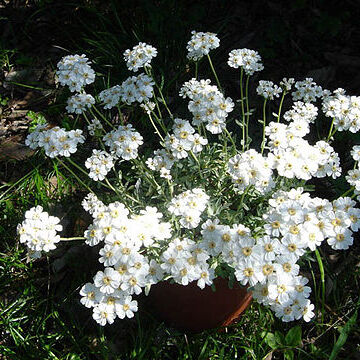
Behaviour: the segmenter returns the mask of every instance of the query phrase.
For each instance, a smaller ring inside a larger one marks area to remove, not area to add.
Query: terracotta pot
[[[161,282],[151,287],[149,295],[149,302],[151,307],[151,311],[158,315],[165,323],[180,330],[191,332],[200,332],[204,330],[219,327],[227,326],[236,321],[244,310],[250,305],[252,298],[251,292],[247,292],[247,289],[237,284],[230,290],[228,286],[228,281],[218,277],[214,282],[216,289],[215,293],[208,285],[202,290],[193,282],[186,286],[165,282]]]

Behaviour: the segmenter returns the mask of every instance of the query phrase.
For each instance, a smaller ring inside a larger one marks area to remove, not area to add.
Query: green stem
[[[154,127],[155,131],[162,141],[164,142],[164,139],[160,133],[153,120],[150,113],[148,113],[148,116],[150,120],[153,127]]]
[[[109,188],[115,192],[120,198],[121,196],[121,195],[118,190],[115,189],[112,185],[107,178],[106,176],[104,179]]]
[[[123,115],[121,111],[121,108],[118,104],[117,107],[118,111],[122,126],[126,125],[125,124],[125,121]]]
[[[243,206],[243,202],[246,194],[247,194],[249,187],[247,187],[246,189],[245,187],[243,194],[241,196],[240,203],[238,207],[238,212]]]
[[[164,124],[161,118],[158,117],[154,111],[151,111],[151,112],[154,116],[158,123],[161,127],[165,134],[169,133],[168,132],[167,129]]]
[[[315,252],[319,268],[320,272],[321,282],[321,295],[322,307],[321,320],[322,324],[324,322],[325,306],[325,275],[324,268],[322,260],[320,253],[318,249],[315,249]]]
[[[77,164],[72,160],[70,159],[72,158],[66,158],[71,164],[84,174],[88,177],[89,176],[88,172],[83,169],[82,167]]]
[[[115,129],[115,126],[112,124],[110,122],[97,108],[93,105],[91,110],[91,107],[89,110],[91,114],[95,117],[96,117],[92,110],[93,108],[97,114],[113,129]]]
[[[280,119],[282,107],[285,95],[286,95],[286,91],[284,89],[282,96],[279,107],[278,115],[277,120],[278,124],[280,121]]]
[[[172,199],[173,197],[173,185],[168,178],[167,180],[170,192],[170,195]]]
[[[354,187],[351,187],[351,188],[344,192],[340,197],[344,197],[350,193],[354,190]]]
[[[236,149],[236,145],[234,141],[234,140],[229,132],[226,128],[225,126],[224,130],[231,142],[234,148],[235,151]]]
[[[151,70],[152,69],[149,69],[145,68],[145,72],[152,78],[159,93],[162,100],[163,104],[165,107],[170,117],[173,118],[173,115],[168,107],[164,97],[162,91],[160,87],[157,83],[155,78]]]
[[[83,237],[73,237],[69,238],[60,238],[61,241],[67,241],[80,240],[84,240],[87,238]]]
[[[246,144],[248,141],[248,137],[249,139],[248,133],[250,114],[249,99],[248,92],[250,75],[247,75],[246,82],[245,90],[246,106],[246,136],[245,134]]]
[[[151,175],[150,177],[149,174],[147,171],[147,169],[139,159],[133,159],[133,162],[138,165],[138,169],[141,170],[142,173],[147,181],[153,186],[154,186],[157,191],[162,191],[162,188]]]
[[[192,150],[190,150],[190,153],[196,162],[198,166],[199,170],[199,174],[202,180],[203,179],[204,179],[203,175],[202,174],[200,163],[198,159],[195,154],[194,154]]]
[[[212,62],[209,54],[208,53],[207,57],[212,71],[216,80],[219,90],[220,91],[222,92],[220,83],[217,75]]]
[[[198,75],[198,61],[196,61],[195,64],[195,78],[197,81]]]
[[[242,119],[242,150],[245,151],[246,136],[245,133],[245,113],[244,100],[243,81],[243,68],[241,68],[240,79],[240,91],[241,101]]]
[[[81,185],[85,187],[88,191],[94,194],[94,193],[89,186],[88,186],[74,173],[70,167],[69,167],[62,161],[58,158],[58,161],[73,175]],[[87,176],[89,175],[85,172]],[[67,159],[69,159],[68,157]]]
[[[261,153],[262,155],[264,150],[265,144],[265,135],[266,119],[266,107],[267,99],[264,100],[263,109],[263,131],[262,140],[261,149]]]
[[[335,132],[336,131],[335,129],[334,133],[332,133],[334,124],[335,118],[333,118],[331,124],[328,136],[326,140],[328,142]]]
[[[105,176],[105,181],[108,187],[112,190],[118,195],[121,200],[123,197],[124,196],[133,201],[136,203],[140,204],[140,202],[131,196],[126,193],[126,191],[123,191],[123,193],[120,193],[109,181]],[[129,210],[131,209],[129,208],[128,208]]]
[[[159,115],[159,118],[162,118],[162,115],[161,110],[159,106],[155,92],[153,90],[153,98],[155,102],[156,107]],[[154,112],[153,112],[154,114],[156,113]]]

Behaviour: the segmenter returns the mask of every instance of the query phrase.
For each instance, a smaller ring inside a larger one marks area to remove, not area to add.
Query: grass
[[[285,324],[275,318],[271,311],[255,303],[248,308],[237,324],[220,331],[216,329],[197,334],[187,334],[168,327],[153,316],[144,299],[135,320],[117,321],[115,325],[104,328],[97,326],[91,318],[90,312],[79,304],[79,289],[91,276],[97,258],[87,247],[79,244],[64,244],[49,258],[44,257],[34,262],[27,262],[25,251],[16,238],[15,227],[22,220],[24,212],[32,206],[40,204],[67,219],[81,210],[75,205],[85,194],[81,189],[88,179],[80,173],[77,179],[60,163],[43,160],[39,155],[22,162],[9,162],[2,164],[0,170],[6,181],[0,187],[0,359],[62,359],[66,360],[97,359],[286,359],[353,359],[359,352],[360,325],[357,320],[359,305],[360,254],[359,243],[345,253],[335,253],[326,249],[315,258],[309,257],[304,265],[313,290],[313,297],[317,310],[317,316],[311,323]],[[70,50],[86,52],[95,62],[104,82],[113,85],[125,77],[125,68],[120,55],[125,48],[132,47],[138,40],[152,42],[165,53],[157,65],[162,69],[172,68],[174,73],[161,72],[173,80],[165,78],[165,94],[170,93],[189,76],[184,70],[184,48],[192,28],[200,30],[202,22],[210,26],[206,30],[218,32],[234,19],[229,15],[220,20],[213,14],[214,24],[206,16],[206,7],[198,2],[191,9],[174,1],[151,2],[143,0],[126,9],[121,2],[111,1],[103,12],[95,2],[80,2],[84,16],[64,30]],[[27,58],[18,50],[2,44],[0,50],[0,62],[4,71],[14,67],[18,58]],[[42,1],[26,23],[26,29],[30,32],[38,15],[45,14],[55,16],[58,8],[53,1]],[[69,232],[76,228],[80,231],[85,224],[71,221],[66,225]],[[59,103],[52,106],[57,116],[61,111],[61,94]],[[214,58],[215,68],[220,62],[221,54]],[[201,68],[202,76],[213,76]],[[131,14],[135,8],[137,17]],[[30,90],[36,90],[35,84]]]

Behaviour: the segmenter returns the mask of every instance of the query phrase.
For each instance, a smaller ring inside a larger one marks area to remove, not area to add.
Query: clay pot
[[[165,282],[161,282],[151,287],[149,295],[150,310],[168,325],[184,331],[196,333],[208,329],[227,326],[235,322],[243,311],[250,305],[252,298],[251,292],[247,292],[247,289],[235,283],[233,288],[229,290],[228,281],[218,277],[214,282],[216,289],[215,293],[208,285],[202,290],[197,286],[195,281],[186,286]]]

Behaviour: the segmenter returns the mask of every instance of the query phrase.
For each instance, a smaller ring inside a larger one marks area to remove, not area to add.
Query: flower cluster
[[[146,74],[142,73],[141,75],[135,76],[130,77],[124,81],[121,85],[116,85],[108,89],[106,89],[100,92],[99,97],[100,101],[104,104],[104,109],[110,109],[118,105],[120,101],[129,105],[135,102],[144,103],[148,103],[153,96],[153,89],[154,81]]]
[[[68,98],[67,103],[66,109],[68,113],[82,114],[85,111],[95,104],[95,100],[93,96],[89,94],[83,93],[78,93]]]
[[[271,81],[260,80],[258,86],[256,90],[258,94],[258,95],[262,96],[266,99],[272,100],[276,97],[279,97],[279,95],[282,91],[281,87],[280,87],[276,85]]]
[[[349,130],[350,132],[355,133],[360,130],[360,96],[349,96],[345,95],[345,90],[341,89],[335,90],[333,95],[327,97],[323,102],[323,110],[326,116],[330,117],[334,119],[333,123],[336,130],[339,131]]]
[[[283,90],[287,92],[291,90],[292,86],[295,82],[295,79],[293,78],[288,78],[284,77],[280,82],[280,85]]]
[[[121,101],[129,105],[135,102],[143,103],[147,103],[153,96],[153,89],[154,81],[147,75],[142,73],[141,75],[135,76],[130,77],[121,84],[121,92],[120,90]]]
[[[213,134],[220,134],[226,126],[226,119],[228,115],[234,108],[234,103],[230,97],[225,98],[223,94],[218,89],[215,85],[210,85],[210,80],[197,81],[196,79],[192,79],[184,84],[180,91],[181,96],[190,98],[190,101],[187,107],[193,116],[192,122],[195,127],[202,123],[206,124],[205,128]]]
[[[209,200],[209,196],[200,188],[195,189],[186,191],[177,196],[173,198],[168,208],[168,211],[173,214],[180,217],[179,221],[182,227],[187,229],[191,229],[196,228],[199,224],[201,220],[200,216],[206,208]]]
[[[203,289],[207,285],[211,285],[215,275],[214,269],[210,267],[207,261],[210,257],[207,251],[203,246],[188,238],[181,239],[177,238],[170,242],[168,248],[163,253],[161,257],[161,268],[165,273],[170,275],[175,282],[185,286],[194,281],[197,281],[197,286]]]
[[[96,150],[94,149],[92,152],[92,156],[87,159],[84,166],[90,170],[89,177],[93,179],[94,181],[103,180],[107,174],[114,166],[114,160],[113,156],[104,151]]]
[[[318,111],[317,107],[310,103],[304,103],[300,101],[298,101],[293,104],[292,108],[284,113],[283,118],[288,122],[292,121],[295,124],[300,124],[304,123],[305,124],[314,123],[316,118],[317,118],[318,112]]]
[[[150,169],[154,171],[158,171],[160,173],[160,177],[170,180],[172,179],[170,172],[171,169],[175,162],[175,158],[165,149],[159,149],[154,151],[153,157],[151,157],[146,160],[146,164]]]
[[[106,89],[100,92],[99,96],[99,100],[103,103],[104,107],[104,109],[110,109],[116,106],[119,102],[122,95],[122,88],[120,85],[116,85],[108,89]]]
[[[131,124],[129,124],[125,126],[120,125],[117,129],[112,130],[112,131],[107,133],[103,138],[103,140],[110,149],[111,154],[115,159],[120,158],[126,160],[135,159],[138,155],[138,147],[143,144],[143,138],[138,132],[134,130]]]
[[[140,68],[144,67],[149,66],[151,61],[157,54],[157,49],[152,46],[145,43],[140,42],[138,45],[134,46],[132,50],[128,49],[124,52],[124,59],[126,62],[128,69],[135,72],[139,70]]]
[[[34,131],[27,136],[25,143],[28,146],[32,149],[43,148],[46,155],[52,158],[59,156],[69,157],[77,151],[77,147],[79,143],[84,143],[85,139],[82,134],[82,130],[73,130],[67,131],[62,128],[56,127],[46,130],[47,124],[37,126]]]
[[[197,153],[202,152],[203,146],[208,143],[207,139],[200,136],[190,124],[189,121],[178,118],[174,119],[173,134],[168,134],[165,139],[165,143],[166,149],[170,151],[172,155],[175,159],[180,159],[188,157],[188,152]]]
[[[25,212],[25,220],[17,226],[17,232],[20,237],[20,242],[26,244],[28,248],[30,257],[35,258],[39,258],[41,255],[41,251],[47,252],[56,248],[55,244],[60,241],[60,236],[56,234],[58,231],[62,231],[62,227],[59,223],[60,219],[50,215],[46,212],[44,212],[42,206],[36,206]]]
[[[305,80],[296,82],[295,85],[296,90],[292,91],[292,96],[294,101],[300,100],[306,102],[315,102],[317,99],[327,95],[328,91],[327,90],[323,90],[321,86],[318,85],[314,82],[312,78],[306,78]]]
[[[59,81],[62,86],[68,86],[71,92],[80,92],[83,87],[94,82],[95,78],[95,74],[94,70],[89,66],[90,62],[88,58],[84,55],[71,55],[63,57],[58,63],[57,66],[58,70],[56,71]]]
[[[237,68],[241,67],[244,70],[245,74],[250,76],[259,71],[263,70],[264,68],[261,62],[261,58],[258,52],[244,48],[245,49],[237,49],[233,50],[229,53],[229,57],[228,64],[230,67]]]
[[[156,208],[150,207],[140,211],[140,214],[129,217],[129,212],[122,203],[116,202],[104,207],[101,202],[99,208],[92,208],[93,222],[85,232],[86,243],[92,247],[104,241],[104,245],[99,252],[99,262],[105,265],[104,271],[98,271],[94,277],[93,282],[85,284],[80,291],[82,297],[81,301],[86,307],[93,308],[93,317],[100,325],[111,324],[115,318],[133,317],[137,307],[137,303],[131,296],[140,294],[147,285],[154,284],[163,279],[163,272],[159,264],[155,260],[150,260],[142,253],[144,248],[157,245],[157,241],[163,241],[171,237],[171,225],[166,222],[161,222],[162,214],[158,212]],[[96,204],[97,199],[90,197],[83,203],[88,207],[89,203]]]
[[[200,60],[204,55],[208,55],[211,50],[215,49],[220,46],[220,41],[216,34],[209,32],[203,33],[205,32],[200,32],[192,31],[192,35],[191,40],[187,43],[188,56],[187,54],[188,59],[196,61]]]
[[[228,160],[228,171],[236,187],[241,194],[248,186],[253,186],[258,191],[263,194],[271,190],[275,184],[271,174],[273,174],[272,167],[272,161],[258,153],[256,150],[251,149],[241,154],[238,154]]]
[[[94,118],[87,127],[88,130],[90,135],[93,136],[95,135],[98,130],[103,130],[103,127],[100,121],[99,120]]]
[[[310,132],[310,123],[314,122],[314,117],[317,111],[316,107],[308,103],[296,102],[292,109],[285,113],[284,117],[289,121],[288,125],[276,122],[270,122],[265,129],[265,133],[267,136],[267,144],[274,161],[273,168],[276,169],[279,175],[289,178],[296,178],[306,180],[316,177],[330,176],[334,178],[340,176],[341,172],[339,156],[327,142],[323,141],[319,141],[313,146],[306,140],[302,138]]]
[[[89,193],[83,200],[81,204],[85,211],[90,212],[88,213],[92,215],[96,212],[103,211],[105,210],[105,206],[103,202],[100,200],[98,198],[95,194],[91,193]]]
[[[339,198],[332,203],[325,199],[313,198],[307,193],[302,193],[302,188],[288,192],[280,191],[274,195],[270,202],[271,208],[264,216],[266,222],[264,226],[266,233],[265,238],[268,245],[264,247],[266,254],[274,253],[274,258],[267,264],[271,273],[267,277],[265,282],[260,281],[255,284],[253,295],[258,301],[271,307],[277,316],[281,317],[283,321],[291,321],[302,316],[307,322],[314,314],[310,311],[313,307],[308,299],[311,289],[305,286],[308,280],[298,275],[299,267],[296,263],[300,257],[307,249],[314,250],[326,239],[329,245],[335,249],[346,249],[353,243],[352,231],[357,231],[360,225],[360,209],[354,208],[355,202],[348,198]],[[249,267],[255,272],[261,272],[261,268],[257,270],[256,266]],[[262,272],[265,268],[263,264]]]

